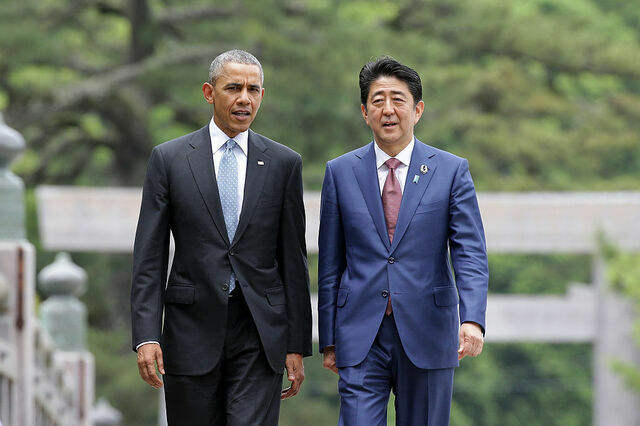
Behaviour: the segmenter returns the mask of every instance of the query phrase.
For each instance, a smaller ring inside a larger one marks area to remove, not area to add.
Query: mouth
[[[386,128],[393,128],[398,125],[397,124],[396,122],[383,122],[383,127]]]
[[[232,115],[237,118],[243,120],[250,117],[251,115],[250,111],[246,110],[237,110],[232,112]]]

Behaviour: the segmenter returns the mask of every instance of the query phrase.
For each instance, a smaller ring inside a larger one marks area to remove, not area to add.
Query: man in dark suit
[[[264,94],[262,66],[254,56],[244,51],[232,50],[219,55],[211,64],[208,81],[202,87],[204,97],[214,108],[212,120],[204,128],[155,147],[151,154],[144,184],[142,202],[135,242],[131,303],[132,313],[133,346],[138,354],[138,366],[142,378],[156,389],[162,386],[156,367],[164,377],[168,421],[170,425],[277,425],[280,400],[296,395],[304,378],[303,357],[311,354],[311,313],[305,239],[305,218],[302,194],[301,157],[290,149],[250,130]],[[168,273],[170,232],[175,242],[173,262]],[[281,392],[282,372],[286,368],[291,386]]]
[[[320,347],[324,354],[324,366],[338,373],[341,402],[339,425],[386,425],[386,409],[390,392],[394,391],[397,425],[448,425],[452,392],[454,368],[465,355],[476,356],[482,351],[488,279],[488,268],[483,228],[473,184],[466,160],[424,144],[414,137],[413,130],[424,109],[420,77],[414,70],[390,58],[383,58],[365,65],[360,72],[361,108],[364,119],[373,132],[374,141],[327,163],[322,193],[319,251],[319,325]]]

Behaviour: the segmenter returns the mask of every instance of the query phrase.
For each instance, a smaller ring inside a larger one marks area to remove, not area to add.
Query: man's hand
[[[137,362],[140,375],[144,381],[154,388],[158,389],[162,386],[162,382],[156,372],[156,362],[158,367],[159,372],[163,375],[165,374],[163,363],[162,351],[159,344],[155,343],[148,343],[139,347],[137,351]]]
[[[287,379],[292,382],[290,387],[281,391],[281,399],[286,399],[295,396],[299,391],[305,377],[304,372],[303,358],[302,354],[290,353],[286,357],[285,366],[287,373]]]
[[[478,324],[470,322],[466,322],[461,325],[459,333],[459,338],[460,346],[458,350],[458,359],[460,360],[468,355],[474,357],[478,356],[482,351],[484,342],[482,329]]]
[[[323,351],[323,367],[332,371],[338,375],[338,370],[336,364],[335,346],[326,346]]]

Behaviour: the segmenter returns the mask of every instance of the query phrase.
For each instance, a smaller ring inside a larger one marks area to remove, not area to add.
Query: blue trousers
[[[403,349],[393,316],[391,315],[384,318],[375,340],[368,354],[362,363],[351,367],[340,368],[338,386],[341,399],[339,426],[387,426],[387,408],[390,391],[395,392],[396,426],[444,426],[449,424],[453,384],[454,368],[436,369],[421,369],[413,365]]]

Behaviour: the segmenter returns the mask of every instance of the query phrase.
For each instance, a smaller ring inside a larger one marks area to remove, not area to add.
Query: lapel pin
[[[422,174],[426,174],[428,171],[428,167],[424,164],[420,166],[420,170]]]
[[[414,175],[413,182],[415,184],[417,184],[419,180],[419,175]]]
[[[259,160],[258,159],[257,164],[260,166],[264,166],[265,163],[263,162],[265,161]]]

